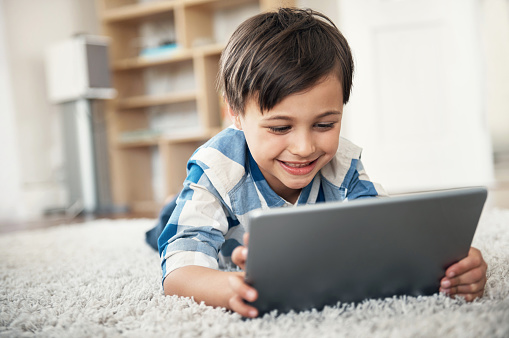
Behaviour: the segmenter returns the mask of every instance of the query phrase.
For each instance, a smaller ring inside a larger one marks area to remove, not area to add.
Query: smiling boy
[[[360,161],[361,149],[340,136],[343,107],[348,101],[352,82],[353,62],[348,43],[331,21],[321,14],[310,10],[280,9],[276,12],[260,14],[242,23],[231,37],[221,57],[220,81],[223,88],[229,114],[234,125],[218,134],[197,150],[188,162],[188,175],[171,216],[158,241],[162,264],[164,290],[166,294],[192,297],[209,305],[226,307],[247,317],[257,317],[257,310],[243,302],[256,300],[257,291],[244,283],[244,271],[225,272],[220,270],[237,266],[243,269],[247,255],[246,214],[253,210],[380,196],[385,194],[380,186],[370,181]],[[463,295],[470,300],[481,295],[486,281],[486,266],[478,250],[472,249],[468,257],[449,268],[443,281],[443,292]]]
[[[290,203],[295,204],[302,189],[308,185],[316,175],[336,154],[338,148],[343,106],[343,98],[341,94],[341,84],[337,76],[331,75],[321,80],[314,86],[308,90],[290,95],[285,98],[273,108],[262,115],[259,106],[252,100],[248,101],[243,115],[237,114],[230,110],[235,125],[238,129],[243,131],[251,154],[265,179],[273,191]]]

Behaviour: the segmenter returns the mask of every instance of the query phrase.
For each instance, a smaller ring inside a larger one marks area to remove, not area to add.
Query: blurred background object
[[[1,142],[0,191],[0,224],[41,218],[45,210],[68,204],[69,195],[66,183],[62,110],[48,100],[43,52],[50,45],[81,32],[92,35],[106,35],[111,38],[112,84],[119,92],[117,99],[101,108],[108,130],[113,203],[155,215],[167,194],[178,191],[185,169],[185,160],[196,146],[223,126],[220,99],[214,85],[220,51],[234,28],[246,18],[275,4],[268,0],[156,0],[148,1],[118,0],[49,0],[42,2],[30,0],[0,0],[0,138]],[[364,160],[368,173],[391,192],[399,193],[469,184],[489,185],[491,205],[509,207],[509,55],[509,0],[393,0],[389,1],[375,0],[295,0],[295,6],[314,8],[329,16],[345,34],[353,49],[356,65],[352,98],[344,117],[343,134],[364,147]]]
[[[103,105],[98,104],[98,100],[114,99],[116,92],[112,87],[109,64],[108,51],[110,39],[105,37],[79,34],[71,38],[57,42],[47,47],[45,58],[45,70],[47,85],[48,97],[53,104],[59,105],[61,112],[64,154],[64,180],[68,199],[67,203],[58,208],[46,209],[45,213],[63,212],[68,215],[75,215],[82,212],[89,213],[110,213],[114,212],[110,189],[111,184],[109,162],[107,128]]]
[[[491,191],[489,202],[509,207],[507,167],[507,155],[509,151],[509,63],[505,60],[509,60],[509,2],[502,0],[419,0],[397,1],[341,0],[339,22],[352,47],[357,65],[351,101],[346,110],[343,134],[364,147],[364,163],[372,179],[382,183],[391,194],[476,185],[488,185]]]
[[[25,0],[20,1],[0,0],[0,94],[0,134],[2,139],[0,177],[0,223],[6,224],[11,220],[29,220],[41,218],[45,210],[68,204],[68,196],[65,181],[62,124],[60,108],[50,102],[47,95],[46,78],[44,67],[45,50],[51,44],[68,38],[78,32],[86,32],[92,34],[99,34],[99,26],[94,3],[86,0],[52,0],[44,2]]]
[[[482,48],[480,37],[480,3],[476,0],[429,0],[395,1],[343,0],[340,22],[356,56],[357,68],[355,87],[345,120],[345,131],[347,136],[365,147],[364,163],[375,181],[383,182],[390,193],[492,184],[493,180],[493,154],[484,103]]]

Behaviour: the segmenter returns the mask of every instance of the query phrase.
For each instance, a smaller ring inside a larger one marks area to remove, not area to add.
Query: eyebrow
[[[263,120],[269,121],[276,120],[287,120],[289,121],[294,119],[290,116],[284,115],[274,115]],[[316,117],[317,119],[325,117],[332,115],[340,115],[343,113],[339,111],[330,111],[321,114]]]

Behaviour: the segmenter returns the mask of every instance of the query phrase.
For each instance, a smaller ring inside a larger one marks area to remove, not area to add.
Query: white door
[[[477,0],[341,0],[339,4],[339,24],[353,51],[356,66],[353,90],[350,103],[346,107],[342,134],[364,148],[363,159],[368,175],[392,193],[475,185],[487,185],[493,181],[493,171],[491,147],[484,111],[484,101],[481,44],[478,24],[479,10]]]

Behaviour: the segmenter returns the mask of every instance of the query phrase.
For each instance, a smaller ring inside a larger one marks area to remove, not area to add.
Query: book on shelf
[[[149,59],[160,58],[167,58],[179,52],[182,49],[175,43],[169,43],[171,44],[166,44],[154,47],[146,47],[142,49],[140,53],[140,57]]]

